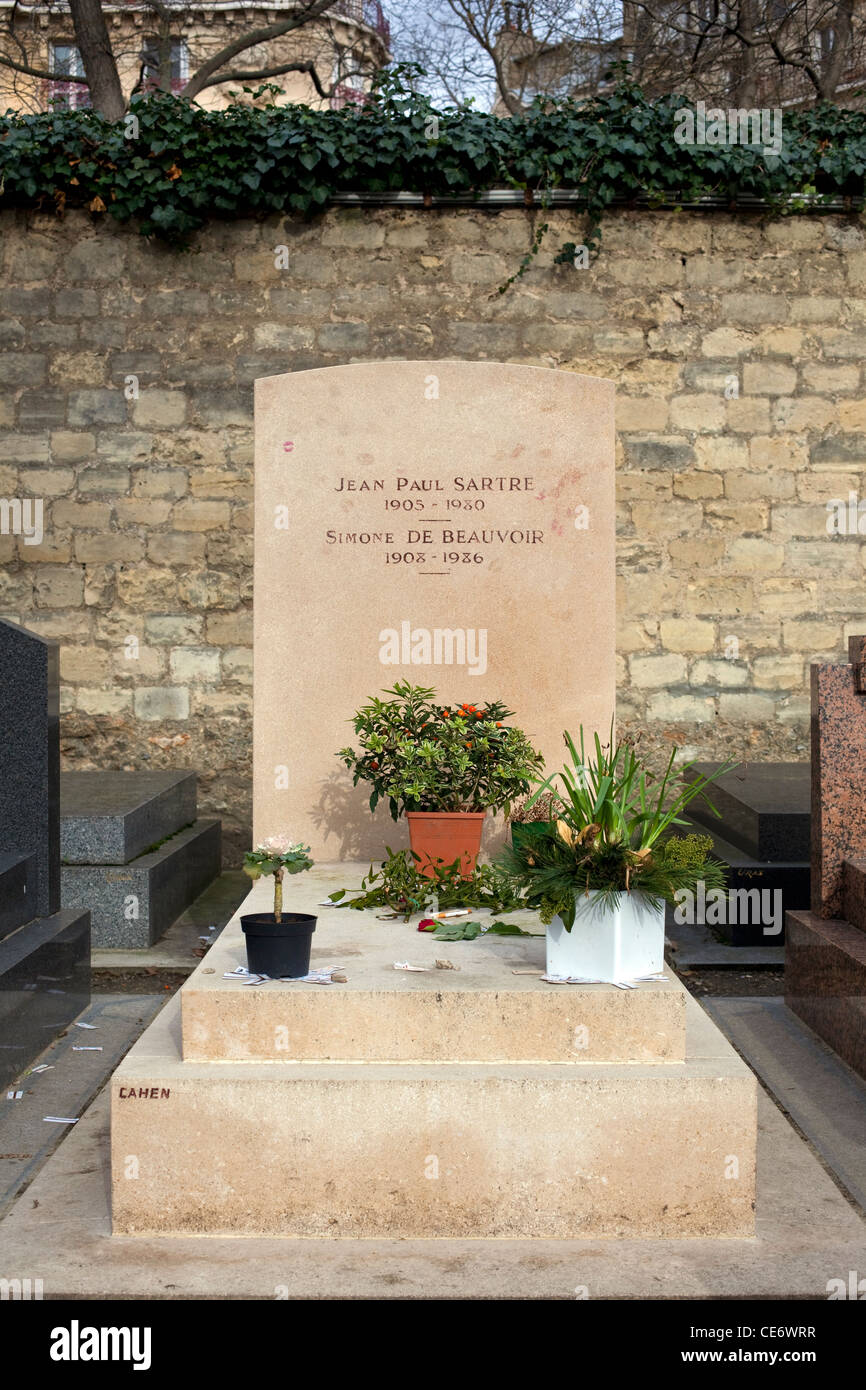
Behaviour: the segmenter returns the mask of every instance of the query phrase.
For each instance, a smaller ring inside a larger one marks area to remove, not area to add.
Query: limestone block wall
[[[383,357],[487,358],[583,371],[614,378],[618,393],[619,715],[653,757],[676,740],[691,756],[808,757],[808,662],[844,658],[847,635],[866,629],[864,558],[866,445],[866,240],[859,218],[808,216],[772,222],[755,215],[619,212],[607,217],[601,258],[586,270],[552,264],[563,240],[581,241],[581,222],[568,212],[549,213],[547,248],[521,282],[497,295],[530,243],[534,215],[523,210],[331,209],[312,222],[214,223],[182,254],[81,212],[55,217],[10,211],[0,214],[0,503],[29,498],[43,503],[43,536],[16,534],[14,508],[0,506],[0,612],[63,642],[63,750],[66,766],[198,768],[202,812],[221,814],[236,853],[248,835],[250,797],[252,381],[260,375]]]

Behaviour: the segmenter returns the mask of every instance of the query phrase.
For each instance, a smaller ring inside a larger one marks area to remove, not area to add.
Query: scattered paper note
[[[76,1021],[75,1026],[82,1029],[92,1030],[96,1030],[96,1025],[80,1021]]]
[[[31,1074],[38,1074],[53,1068],[53,1064],[41,1064],[31,1069]]]
[[[295,983],[330,984],[336,982],[334,978],[336,972],[340,972],[341,967],[337,966],[328,968],[314,970],[302,977],[271,977],[264,975],[252,975],[245,967],[239,966],[232,971],[224,973],[223,978],[228,979],[238,979],[246,985],[256,986],[271,982],[273,978],[277,978],[280,982]],[[341,975],[338,982],[346,982],[346,975]]]
[[[406,961],[407,962],[394,962],[393,968],[396,970],[402,970],[423,973],[427,973],[428,968],[415,966]]]
[[[102,1051],[104,1047],[100,1046],[73,1046],[73,1051]]]
[[[7,1094],[7,1100],[17,1100],[21,1099],[23,1095],[23,1091],[14,1091],[10,1090]]]
[[[64,1117],[48,1116],[43,1118],[44,1122],[68,1124],[73,1124],[78,1122],[77,1117]]]

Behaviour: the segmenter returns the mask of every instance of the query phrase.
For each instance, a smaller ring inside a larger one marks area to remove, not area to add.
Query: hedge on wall
[[[676,143],[677,113],[689,104],[673,96],[650,101],[628,80],[588,103],[537,103],[519,118],[502,119],[467,107],[440,111],[408,88],[400,69],[394,69],[363,106],[329,110],[239,102],[216,113],[162,93],[134,101],[126,120],[113,124],[87,110],[23,114],[8,112],[0,120],[0,201],[7,206],[88,207],[93,213],[135,223],[143,234],[181,244],[212,217],[231,218],[276,212],[309,215],[322,208],[337,191],[404,191],[434,195],[470,195],[496,187],[522,188],[543,204],[547,190],[570,187],[584,194],[592,239],[604,210],[615,200],[645,198],[668,205],[721,195],[733,208],[744,195],[759,198],[778,211],[797,211],[805,197],[848,200],[853,211],[862,207],[866,166],[866,113],[824,105],[785,115],[780,155],[767,154],[761,145]]]

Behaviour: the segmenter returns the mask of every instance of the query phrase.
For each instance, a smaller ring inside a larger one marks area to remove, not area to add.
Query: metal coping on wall
[[[556,189],[546,192],[535,190],[530,203],[524,190],[495,189],[476,194],[444,195],[402,191],[350,192],[335,192],[328,197],[331,204],[345,206],[396,206],[425,208],[451,206],[491,208],[518,206],[538,209],[542,207],[586,206],[587,195],[578,190]],[[610,206],[643,210],[670,210],[725,211],[733,213],[778,211],[780,206],[793,205],[813,213],[839,214],[859,211],[858,200],[838,198],[827,201],[816,195],[797,194],[774,205],[756,196],[743,194],[733,202],[730,197],[706,195],[698,199],[685,200],[642,197],[613,199]]]

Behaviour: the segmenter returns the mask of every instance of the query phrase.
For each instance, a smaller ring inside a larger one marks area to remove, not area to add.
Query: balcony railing
[[[358,23],[364,24],[378,34],[386,48],[390,48],[390,25],[385,17],[382,5],[378,0],[336,0],[333,12],[335,16],[339,14]]]
[[[354,87],[347,83],[341,83],[334,88],[330,97],[330,105],[332,109],[340,109],[350,105],[363,105],[369,94],[362,89]]]

